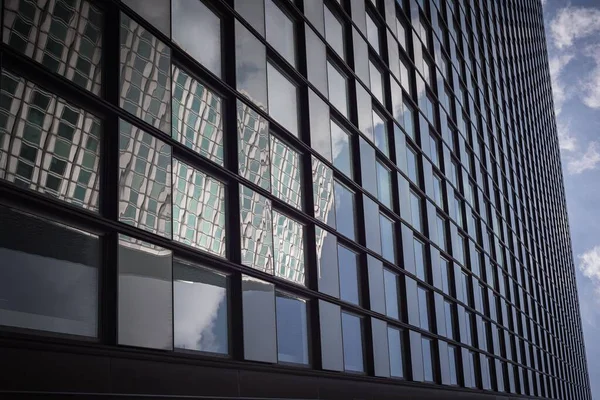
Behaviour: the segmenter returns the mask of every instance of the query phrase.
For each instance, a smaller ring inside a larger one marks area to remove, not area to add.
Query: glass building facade
[[[0,393],[29,391],[117,394],[346,399],[437,398],[508,398],[591,399],[570,239],[540,0],[4,0],[2,4],[0,107],[0,357],[11,367]]]

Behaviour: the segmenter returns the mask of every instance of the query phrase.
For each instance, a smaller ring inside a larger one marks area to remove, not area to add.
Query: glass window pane
[[[268,121],[247,105],[238,99],[237,108],[238,154],[238,163],[239,175],[267,190],[270,190],[270,159]]]
[[[300,223],[274,210],[273,215],[273,230],[275,270],[275,276],[286,279],[298,284],[305,285],[304,244],[304,226]]]
[[[336,52],[342,59],[345,59],[344,42],[344,30],[342,24],[338,18],[330,11],[329,7],[324,7],[325,14],[325,36],[328,43]]]
[[[319,291],[339,298],[339,283],[337,239],[336,236],[325,230],[315,226],[317,264],[318,286]]]
[[[367,22],[367,37],[369,42],[376,52],[379,53],[379,28],[367,12],[366,18]]]
[[[265,13],[264,4],[262,1],[256,2],[249,2],[246,0],[235,0],[234,3],[235,10],[263,37],[265,33]]]
[[[412,107],[405,100],[404,105],[404,110],[403,127],[406,132],[408,136],[415,140],[416,134],[416,128],[414,122],[414,111]]]
[[[412,224],[413,228],[417,230],[418,232],[422,232],[422,214],[421,205],[422,201],[420,197],[412,191],[410,193],[411,208]]]
[[[286,144],[274,136],[271,136],[271,185],[273,194],[283,201],[298,209],[302,209],[302,201],[300,169],[300,158],[299,154]]]
[[[39,62],[49,69],[97,95],[101,93],[102,77],[102,56],[104,15],[101,10],[88,1],[83,0],[79,2],[59,2],[9,1],[4,2],[4,30],[3,41],[17,51]]]
[[[342,335],[344,359],[344,367],[346,371],[360,372],[364,372],[363,350],[362,327],[362,321],[360,317],[348,313],[342,312]]]
[[[433,358],[432,339],[422,338],[422,354],[423,358],[424,378],[425,382],[434,382]]]
[[[395,226],[394,222],[384,215],[380,214],[381,243],[382,251],[382,256],[389,261],[395,264]]]
[[[330,121],[333,165],[344,173],[348,177],[352,178],[352,164],[350,135],[334,121]]]
[[[407,146],[407,153],[408,175],[412,182],[418,186],[419,186],[419,166],[416,152],[412,148]]]
[[[305,24],[306,45],[306,53],[307,75],[308,80],[327,98],[327,73],[326,64],[327,60],[326,55],[326,47],[324,42],[317,36],[312,28]]]
[[[172,272],[172,251],[123,235],[119,235],[118,264],[118,343],[125,345],[171,350],[173,346],[173,295]]]
[[[241,238],[241,248],[242,264],[268,273],[273,274],[273,253],[272,210],[271,201],[265,197],[240,184],[240,216]]]
[[[244,359],[267,362],[277,362],[276,316],[275,293],[275,289],[273,284],[246,275],[242,275],[242,289],[244,352]]]
[[[298,89],[294,83],[293,83],[276,68],[271,63],[267,63],[268,91],[269,105],[268,110],[270,115],[285,128],[291,132],[294,136],[298,136],[298,108],[297,103]]]
[[[439,215],[437,215],[437,225],[438,245],[440,246],[442,250],[446,250],[446,223],[444,218]]]
[[[295,38],[295,28],[293,20],[280,8],[271,0],[265,0],[266,37],[268,42],[294,67],[296,63],[295,48],[296,41]]]
[[[2,301],[0,301],[0,325],[94,337],[98,335],[98,278],[102,252],[99,238],[95,235],[3,207],[0,207],[0,286]],[[44,240],[32,240],[32,235],[38,238]]]
[[[221,76],[221,19],[214,13],[200,0],[172,0],[172,40],[191,56],[198,61],[210,71],[219,77]]]
[[[309,88],[309,109],[310,129],[311,147],[324,157],[329,161],[332,161],[332,140],[329,119],[330,117],[328,105],[313,91]]]
[[[427,330],[431,330],[429,314],[430,310],[429,303],[429,295],[428,290],[420,286],[418,288],[419,316],[420,314],[420,325],[421,329]]]
[[[174,189],[173,196],[173,239],[193,247],[224,257],[226,253],[225,204],[225,185],[220,181],[177,160],[173,161],[173,185]]]
[[[280,293],[276,293],[277,337],[278,359],[279,362],[302,364],[308,364],[309,360],[308,349],[307,314],[307,305],[305,300]]]
[[[387,269],[383,270],[384,279],[385,295],[386,315],[392,318],[399,319],[399,302],[398,279],[398,275],[394,273]]]
[[[125,110],[164,132],[169,133],[171,128],[171,90],[171,55],[170,48],[164,43],[156,38],[125,14],[121,13],[120,86],[120,106]]]
[[[389,156],[389,147],[387,133],[387,129],[386,122],[377,111],[373,110],[372,114],[373,122],[374,140],[375,144],[385,155]]]
[[[381,255],[381,232],[379,224],[379,208],[377,204],[363,193],[363,208],[364,214],[365,234],[366,244],[368,248]]]
[[[369,65],[370,81],[371,85],[370,86],[372,94],[378,99],[380,103],[384,104],[384,95],[383,88],[384,84],[383,79],[383,74],[379,68],[371,61],[369,61]]]
[[[355,193],[342,184],[336,181],[334,184],[335,198],[335,204],[337,228],[338,231],[349,238],[355,240],[356,233],[355,222]]]
[[[359,293],[359,269],[357,255],[346,247],[338,245],[338,260],[339,270],[340,292],[340,299],[359,305],[360,300]]]
[[[428,276],[425,264],[425,257],[424,253],[425,249],[425,245],[421,241],[414,239],[414,248],[415,264],[417,275],[422,281],[427,281]]]
[[[451,339],[454,339],[454,307],[452,303],[448,301],[444,301],[445,313],[446,336],[447,337]]]
[[[328,80],[328,93],[331,104],[344,116],[348,119],[348,84],[347,79],[329,60],[327,64]]]
[[[381,162],[377,161],[377,169],[378,191],[378,199],[385,205],[390,208],[392,208],[391,189],[391,171],[384,165]]]
[[[313,155],[312,160],[313,197],[314,207],[314,216],[319,220],[326,223],[330,226],[334,228],[336,227],[336,216],[334,210],[334,185],[333,170],[327,166]]]
[[[171,239],[171,167],[171,147],[167,144],[124,120],[119,120],[120,133],[119,220],[131,225]]]
[[[172,137],[198,153],[222,166],[224,162],[223,145],[223,105],[221,97],[200,82],[194,79],[185,71],[173,65],[172,96]]]
[[[21,187],[34,190],[93,211],[99,211],[100,165],[101,121],[93,115],[81,109],[72,106],[65,101],[16,75],[3,70],[2,75],[0,117],[0,178],[15,183]]]
[[[390,357],[390,375],[393,377],[404,377],[403,370],[403,357],[402,344],[401,331],[392,327],[388,327],[389,359]]]
[[[430,155],[432,163],[439,168],[440,168],[439,157],[439,151],[438,146],[439,146],[437,138],[436,138],[430,134]]]
[[[442,181],[440,177],[436,174],[434,172],[433,176],[433,180],[434,198],[435,201],[437,206],[443,209],[445,209],[442,196],[443,196]]]
[[[227,276],[209,269],[201,267],[179,260],[175,260],[173,270],[174,344],[176,348],[223,354],[229,354],[228,317],[228,298],[227,294],[228,282]]]
[[[235,23],[235,33],[236,51],[235,55],[236,63],[236,82],[238,91],[253,102],[263,110],[268,110],[267,97],[267,82],[266,47],[249,31],[237,20]]]
[[[457,350],[455,346],[449,345],[448,345],[449,367],[449,379],[450,377],[449,383],[452,385],[457,385],[458,383],[457,368]]]

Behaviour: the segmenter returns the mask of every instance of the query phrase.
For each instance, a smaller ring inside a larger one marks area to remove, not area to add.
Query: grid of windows
[[[0,325],[90,337],[100,342],[108,341],[98,323],[98,303],[106,295],[97,284],[101,258],[91,259],[105,240],[117,262],[117,317],[101,322],[113,325],[117,344],[260,361],[549,398],[590,398],[558,150],[540,2],[430,0],[315,2],[260,0],[253,9],[245,1],[174,0],[159,13],[150,13],[143,1],[101,2],[90,0],[4,0],[1,53],[9,61],[3,66],[0,99],[0,189],[11,188],[10,196],[36,196],[73,216],[37,218],[0,205],[0,225],[13,226],[18,238],[33,229],[60,234],[89,249],[89,255],[72,254],[57,262],[54,284],[75,270],[90,290],[84,302],[77,290],[68,298],[54,299],[59,291],[50,284],[41,297],[58,309],[47,311],[41,302],[26,309],[17,295],[0,305]],[[22,250],[14,239],[0,234],[1,253],[35,264],[36,250]],[[0,291],[13,284],[32,294],[36,284],[0,268]],[[103,32],[106,15],[119,15],[113,32]],[[231,331],[231,319],[241,315],[244,333]],[[46,273],[32,268],[31,273],[41,281]],[[78,301],[86,317],[71,308]],[[41,68],[48,81],[30,71]],[[17,218],[34,222],[18,225]]]

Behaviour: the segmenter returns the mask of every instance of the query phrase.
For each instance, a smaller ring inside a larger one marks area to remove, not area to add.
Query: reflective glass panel
[[[225,206],[225,186],[222,182],[175,159],[173,163],[173,239],[202,250],[224,257],[226,253]]]
[[[273,363],[277,362],[276,316],[276,312],[275,289],[273,284],[242,274],[242,290],[244,353],[244,358],[248,360],[260,361]]]
[[[171,251],[131,237],[119,235],[118,264],[118,344],[169,350],[173,349],[173,312],[172,255]]]
[[[392,208],[391,187],[391,172],[384,164],[377,160],[377,170],[378,192],[378,199],[385,205],[390,208]]]
[[[348,117],[348,84],[347,79],[329,60],[327,64],[328,80],[328,92],[330,101],[343,116]]]
[[[102,251],[99,238],[95,235],[3,207],[0,207],[0,291],[2,299],[0,303],[0,325],[77,335],[94,337],[98,335],[98,297],[99,271]]]
[[[424,253],[425,249],[425,245],[421,241],[414,239],[414,244],[413,242],[415,261],[416,273],[419,278],[424,281],[427,281],[427,272],[425,264],[425,257]]]
[[[451,339],[454,339],[454,307],[452,303],[448,301],[444,301],[445,313],[446,336],[447,337]]]
[[[401,331],[392,327],[388,327],[388,341],[389,347],[390,369],[390,375],[393,377],[397,377],[401,378],[404,377],[403,370],[403,355],[402,346]]]
[[[315,218],[329,225],[334,228],[336,227],[336,218],[334,206],[334,185],[333,170],[324,163],[315,157],[312,157],[312,171],[313,191],[314,213]]]
[[[433,176],[433,180],[434,198],[435,201],[437,206],[443,209],[444,209],[443,199],[442,196],[443,196],[442,181],[440,177],[436,174],[434,172]]]
[[[239,175],[258,185],[267,190],[270,190],[270,161],[268,121],[262,117],[248,105],[238,100],[237,105],[238,156],[238,163]]]
[[[171,26],[171,22],[170,17],[171,13],[169,1],[168,3],[163,0],[121,0],[124,3],[145,19],[164,33],[165,35],[170,36]]]
[[[171,147],[167,144],[124,120],[119,120],[120,144],[119,205],[119,220],[131,225],[171,239],[171,191]]]
[[[379,53],[379,28],[367,12],[366,18],[367,22],[367,37],[369,42],[376,52]]]
[[[268,109],[270,115],[285,128],[291,132],[294,136],[298,136],[298,108],[297,104],[298,92],[298,88],[271,63],[267,63],[268,91],[269,106]]]
[[[185,71],[173,65],[172,74],[172,125],[172,137],[198,153],[222,166],[224,162],[223,147],[223,106],[221,97],[217,95],[203,84],[193,78]]]
[[[249,31],[237,20],[235,23],[235,33],[236,51],[235,55],[236,65],[236,78],[237,90],[243,95],[248,98],[263,110],[268,110],[267,99],[267,82],[266,47]]]
[[[351,150],[350,135],[334,121],[331,119],[330,123],[332,147],[332,157],[334,166],[343,172],[348,177],[352,178],[352,163]]]
[[[271,201],[265,197],[240,184],[240,216],[241,238],[241,248],[242,264],[268,273],[273,274],[273,253],[272,210]]]
[[[421,206],[422,202],[421,197],[416,194],[412,191],[410,193],[411,208],[412,220],[412,225],[417,231],[422,232],[422,213]]]
[[[342,59],[345,59],[344,42],[344,30],[342,24],[338,18],[330,11],[329,7],[324,7],[325,17],[325,36],[328,43],[336,52]]]
[[[416,132],[416,128],[414,122],[414,111],[411,105],[409,105],[405,100],[404,105],[404,114],[403,123],[404,121],[403,127],[410,138],[411,137],[415,141]]]
[[[335,235],[319,227],[315,227],[318,282],[318,288],[320,292],[339,298],[339,283],[337,239]]]
[[[100,163],[101,121],[89,112],[72,106],[65,101],[16,75],[3,70],[0,97],[0,178],[12,182],[21,187],[36,191],[92,211],[98,211],[100,184]]]
[[[177,44],[192,57],[198,61],[211,72],[220,77],[221,73],[221,19],[214,13],[200,0],[171,0],[172,4],[172,39]]]
[[[330,117],[328,105],[313,91],[309,89],[309,108],[310,130],[311,147],[324,157],[329,161],[332,161],[332,140],[329,119]]]
[[[125,110],[164,132],[168,133],[171,128],[171,52],[169,47],[146,30],[125,14],[121,13],[121,21],[120,40],[121,44],[120,57],[120,106]]]
[[[383,75],[380,69],[371,61],[369,61],[370,85],[371,91],[374,96],[378,99],[380,103],[384,104],[384,93],[383,88],[384,84]]]
[[[433,357],[432,340],[427,338],[422,338],[422,352],[423,360],[424,380],[428,382],[434,382]]]
[[[273,215],[274,265],[275,269],[275,275],[301,285],[305,285],[304,234],[304,226],[300,223],[274,210]]]
[[[228,318],[228,280],[227,276],[212,270],[194,265],[180,260],[175,260],[173,267],[174,347],[182,349],[225,354],[229,353]]]
[[[446,224],[445,219],[438,214],[436,220],[437,218],[437,227],[438,245],[442,248],[440,249],[446,250]]]
[[[342,332],[344,360],[344,369],[347,371],[360,372],[364,371],[363,351],[362,328],[362,321],[360,317],[344,312],[342,312]]]
[[[357,255],[355,253],[344,246],[338,245],[338,260],[339,270],[340,292],[340,299],[359,305],[360,300],[359,293],[359,269]]]
[[[278,6],[271,0],[265,0],[266,37],[268,42],[294,67],[296,62],[295,49],[295,28],[293,20]]]
[[[354,240],[356,235],[355,220],[355,193],[339,182],[335,181],[334,185],[335,197],[335,204],[337,227],[338,232],[339,232],[351,239]]]
[[[406,151],[407,156],[408,172],[409,179],[419,187],[419,167],[417,157],[418,157],[416,153],[412,148],[407,146],[407,153]]]
[[[457,366],[457,348],[452,345],[448,345],[449,370],[449,383],[452,385],[458,385]]]
[[[47,2],[21,0],[21,1],[4,1],[4,27],[3,41],[15,50],[40,63],[53,72],[62,76],[97,95],[101,93],[102,77],[102,55],[104,14],[94,4],[84,0],[77,2],[62,0]]]
[[[234,3],[235,10],[263,37],[265,33],[265,11],[264,6],[265,6],[263,1],[251,2],[244,0],[235,0]]]
[[[307,79],[327,98],[327,87],[326,48],[325,44],[308,25],[305,25],[306,47]]]
[[[398,279],[398,275],[394,273],[387,269],[384,269],[383,272],[384,279],[385,295],[386,315],[392,318],[399,319],[399,302]]]
[[[429,314],[429,295],[428,290],[420,286],[418,288],[419,316],[420,314],[420,325],[421,329],[427,330],[431,330]]]
[[[395,263],[395,225],[393,221],[386,216],[380,213],[381,246],[382,248],[382,256],[392,263]]]
[[[300,364],[308,364],[309,360],[308,347],[307,314],[307,305],[305,300],[281,293],[277,293],[276,298],[276,310],[278,361],[282,362]]]
[[[272,193],[280,199],[298,209],[302,209],[302,201],[300,169],[300,155],[285,143],[274,136],[271,136],[271,181]]]
[[[379,113],[373,109],[372,115],[373,121],[374,140],[375,144],[385,155],[389,156],[389,148],[386,123]]]

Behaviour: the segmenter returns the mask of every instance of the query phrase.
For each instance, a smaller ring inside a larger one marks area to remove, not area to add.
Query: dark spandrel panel
[[[268,273],[273,275],[273,253],[272,210],[271,201],[265,197],[244,186],[240,186],[240,215],[241,237],[241,248],[242,264]]]
[[[305,267],[304,244],[304,226],[299,222],[292,219],[281,213],[274,211],[273,216],[274,263],[275,272],[275,276],[282,278],[301,285],[305,285]]]
[[[222,257],[226,256],[225,201],[225,184],[218,180],[178,160],[173,160],[173,239],[190,246]]]
[[[4,4],[3,42],[12,48],[40,63],[53,72],[62,76],[97,95],[101,93],[102,77],[102,57],[103,37],[102,32],[104,15],[101,10],[88,1],[75,2],[64,0],[49,2],[26,0],[12,1],[6,0]]]
[[[364,372],[363,344],[362,325],[362,319],[355,315],[344,312],[342,312],[342,327],[344,362],[344,368],[346,371],[357,372]]]
[[[254,2],[246,0],[235,0],[234,3],[235,10],[257,31],[260,35],[264,37],[265,33],[265,16],[264,1],[256,1]]]
[[[300,154],[294,150],[284,142],[274,136],[271,136],[271,183],[272,193],[277,197],[283,201],[298,209],[302,209],[302,194],[301,183]]]
[[[172,213],[171,160],[171,147],[162,141],[121,119],[119,123],[120,129],[120,154],[119,163],[120,167],[119,180],[119,220],[123,222],[171,239],[172,229],[171,217]]]
[[[173,295],[172,272],[172,251],[127,236],[119,235],[118,264],[118,344],[169,350],[173,349]]]
[[[238,21],[235,22],[235,33],[236,51],[235,55],[236,63],[236,76],[237,90],[243,95],[249,99],[262,109],[266,111],[268,109],[266,48],[259,40]]]
[[[101,262],[101,250],[99,238],[95,235],[3,207],[0,207],[0,278],[0,291],[2,299],[0,303],[0,325],[66,334],[94,337],[98,336],[98,301],[99,269]],[[45,240],[31,240],[39,237]]]
[[[173,268],[174,347],[182,349],[214,353],[229,354],[228,315],[228,298],[227,293],[228,277],[217,272],[182,261],[175,260]]]
[[[312,178],[314,210],[314,217],[334,228],[336,227],[335,199],[334,194],[334,185],[333,170],[324,163],[315,157],[312,157]]]
[[[340,298],[348,302],[358,305],[360,304],[359,287],[359,267],[357,254],[342,245],[338,245],[338,259],[339,271],[340,293]]]
[[[319,300],[319,319],[321,346],[322,366],[324,370],[344,371],[344,352],[342,334],[342,324],[340,306],[321,300]]]
[[[265,0],[265,14],[266,36],[267,40],[292,66],[296,67],[296,45],[295,26],[293,20],[272,0]]]
[[[328,105],[313,91],[309,89],[309,110],[311,147],[324,157],[329,161],[332,161],[332,136],[330,126],[330,117]]]
[[[276,300],[277,326],[277,338],[278,360],[280,362],[299,364],[309,364],[308,344],[307,307],[306,300],[281,293],[277,293]]]
[[[337,226],[337,231],[353,240],[356,238],[356,226],[355,221],[356,217],[355,198],[355,193],[339,182],[335,181],[334,185],[335,199],[335,206]]]
[[[347,176],[352,179],[353,177],[353,167],[352,158],[351,139],[350,134],[338,125],[335,121],[331,120],[330,122],[332,149],[332,157],[334,166],[344,173]]]
[[[92,114],[71,105],[55,95],[8,71],[3,70],[0,97],[0,178],[16,184],[21,187],[36,191],[92,211],[98,211],[100,190],[100,163],[101,121]]]
[[[223,145],[223,105],[222,98],[209,89],[205,85],[191,77],[188,73],[173,64],[172,73],[173,78],[172,93],[172,137],[198,153],[222,166],[224,162]]]
[[[171,88],[171,61],[170,48],[139,25],[128,16],[122,13],[120,39],[121,43],[120,60],[120,106],[127,111],[162,131],[167,132],[171,129]]]
[[[172,30],[173,41],[191,56],[210,71],[220,77],[221,75],[221,19],[214,13],[200,0],[171,0],[172,4],[172,17],[173,21]]]
[[[269,115],[286,129],[294,136],[299,136],[298,97],[298,87],[276,67],[269,62],[267,66],[268,92],[268,109]]]
[[[242,274],[243,327],[244,343],[244,357],[248,360],[267,362],[276,363],[277,361],[276,314],[275,297],[275,290],[274,285]]]
[[[124,3],[167,36],[170,36],[171,26],[171,13],[169,1],[161,0],[122,0]],[[178,0],[173,0],[174,2]]]
[[[237,105],[238,156],[238,171],[239,175],[258,185],[267,190],[270,190],[270,181],[271,177],[270,170],[270,143],[268,121],[246,104],[238,100]]]

